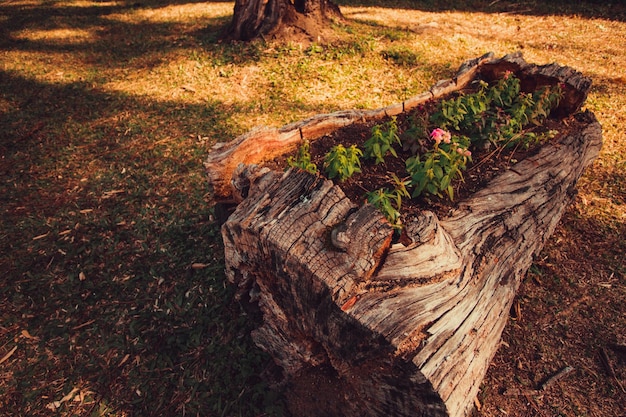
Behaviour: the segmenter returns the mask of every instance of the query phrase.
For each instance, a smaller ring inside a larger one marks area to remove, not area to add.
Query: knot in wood
[[[345,252],[348,248],[350,244],[350,238],[347,232],[348,227],[346,223],[342,222],[333,228],[330,233],[331,243],[335,248]]]
[[[406,230],[408,237],[412,239],[414,243],[423,244],[431,241],[435,238],[439,225],[438,217],[431,211],[423,211],[419,216],[406,224]]]
[[[249,196],[251,187],[260,179],[272,171],[266,167],[260,167],[255,164],[248,165],[241,163],[234,169],[231,182],[233,194],[233,198],[237,201],[242,201]]]

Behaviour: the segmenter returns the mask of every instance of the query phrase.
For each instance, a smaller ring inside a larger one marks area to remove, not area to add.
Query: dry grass
[[[492,51],[497,55],[522,50],[527,61],[537,63],[557,62],[574,67],[595,79],[587,104],[603,125],[605,143],[600,157],[580,182],[580,194],[520,291],[521,318],[512,321],[481,394],[482,415],[621,415],[626,399],[597,358],[598,349],[625,340],[626,267],[623,260],[626,225],[626,146],[622,132],[626,122],[626,13],[621,5],[559,5],[559,14],[543,13],[554,6],[525,2],[399,2],[392,7],[372,7],[354,1],[341,5],[347,23],[335,25],[336,40],[331,45],[259,42],[227,45],[216,40],[232,11],[232,2],[166,3],[150,0],[138,3],[84,1],[44,2],[24,0],[0,4],[0,187],[2,218],[0,229],[0,269],[6,273],[0,289],[0,411],[4,415],[49,415],[51,406],[58,415],[280,415],[281,404],[257,376],[267,367],[268,359],[253,347],[247,335],[251,325],[224,284],[219,233],[210,219],[202,162],[213,142],[229,140],[259,124],[279,126],[318,113],[357,107],[372,108],[398,102],[451,75],[463,60]],[[577,370],[542,397],[521,398],[502,394],[507,388],[532,387],[567,363]],[[626,375],[625,362],[608,349],[623,385]]]

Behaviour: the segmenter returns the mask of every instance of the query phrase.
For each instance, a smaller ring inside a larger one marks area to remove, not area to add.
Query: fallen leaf
[[[50,403],[49,403],[45,406],[46,408],[51,410],[54,411],[60,407],[61,405],[62,404],[58,401],[54,401]]]
[[[86,404],[93,404],[93,401],[88,402],[88,403],[84,401],[88,398],[88,396],[95,394],[94,393],[94,392],[87,390],[82,390],[74,397],[73,402],[78,402]]]
[[[126,354],[123,359],[122,359],[118,365],[120,367],[129,359],[130,355],[128,354]]]
[[[107,199],[112,197],[118,194],[124,193],[126,191],[122,189],[117,189],[119,190],[114,190],[106,191],[104,192],[102,197],[103,199]]]

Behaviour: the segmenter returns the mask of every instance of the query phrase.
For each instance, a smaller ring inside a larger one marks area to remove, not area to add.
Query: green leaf
[[[450,184],[447,188],[447,193],[451,201],[454,200],[454,190],[452,186]]]
[[[441,179],[440,188],[443,189],[448,188],[450,184],[450,180],[451,180],[449,175],[444,175]]]
[[[441,166],[439,165],[435,165],[432,170],[435,178],[440,179],[443,177],[443,170]]]

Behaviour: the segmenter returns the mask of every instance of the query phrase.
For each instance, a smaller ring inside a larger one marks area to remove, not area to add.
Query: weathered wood
[[[576,128],[490,181],[484,188],[463,201],[447,216],[440,218],[427,210],[405,223],[408,242],[391,244],[392,227],[371,205],[355,206],[333,182],[298,170],[279,173],[254,165],[240,166],[233,176],[233,194],[241,202],[222,227],[228,279],[240,287],[240,294],[258,303],[265,319],[262,326],[252,334],[256,343],[272,355],[292,384],[322,367],[332,367],[340,382],[336,387],[342,394],[326,411],[297,409],[298,415],[338,414],[348,416],[467,416],[488,366],[497,349],[520,280],[556,226],[564,210],[574,196],[576,182],[601,149],[601,127],[591,112],[576,114]],[[576,71],[552,69],[542,73],[543,82],[588,86]],[[522,63],[517,55],[500,60],[504,66],[522,65],[521,71],[544,71]],[[449,90],[449,80],[430,91]],[[491,65],[481,76],[500,70]],[[479,73],[482,67],[474,65],[469,70]]]

